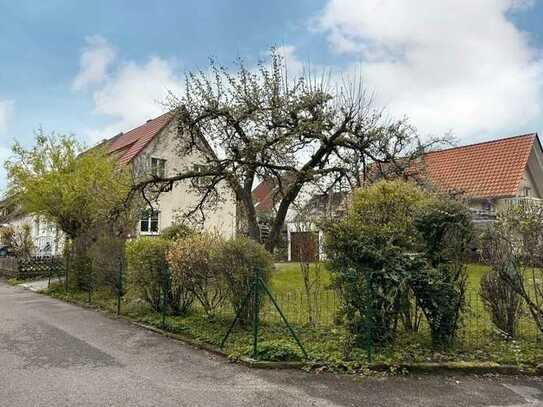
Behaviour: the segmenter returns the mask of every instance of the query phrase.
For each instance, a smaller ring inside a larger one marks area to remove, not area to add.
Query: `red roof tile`
[[[109,152],[112,154],[117,154],[119,157],[119,162],[124,164],[128,163],[140,153],[154,137],[156,137],[160,132],[171,120],[174,116],[169,112],[149,121],[144,124],[125,133],[121,133],[106,142],[109,143]]]
[[[530,153],[537,138],[537,134],[530,134],[437,151],[426,153],[424,157],[425,170],[429,179],[435,187],[443,191],[458,191],[472,197],[485,198],[516,196],[528,161]]]

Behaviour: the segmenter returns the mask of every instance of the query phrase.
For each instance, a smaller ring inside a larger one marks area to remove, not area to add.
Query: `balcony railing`
[[[516,206],[518,205],[526,207],[531,206],[543,206],[543,199],[536,198],[530,197],[515,197],[513,198],[505,198],[503,201],[505,206],[507,207]]]

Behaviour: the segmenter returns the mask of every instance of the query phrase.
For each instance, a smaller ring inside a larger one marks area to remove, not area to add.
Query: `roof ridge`
[[[528,133],[520,135],[512,136],[496,139],[479,142],[465,145],[451,147],[438,150],[429,151],[424,154],[428,154],[440,152],[451,151],[449,150],[459,149],[478,146],[481,145],[496,143],[509,140],[520,138],[529,137],[538,138],[538,132],[531,132],[533,133]]]

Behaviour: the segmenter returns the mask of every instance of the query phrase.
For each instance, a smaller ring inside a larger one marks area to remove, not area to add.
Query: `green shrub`
[[[222,242],[213,253],[213,260],[216,268],[226,282],[228,299],[236,312],[240,312],[240,324],[247,324],[252,319],[253,304],[248,300],[245,306],[242,310],[243,302],[250,290],[256,275],[260,276],[267,285],[274,267],[273,258],[271,254],[265,250],[263,246],[245,237],[241,237]],[[259,286],[261,292],[263,287]],[[262,301],[257,305],[261,306]]]
[[[160,237],[164,239],[172,241],[176,241],[187,237],[193,234],[194,232],[190,227],[184,224],[178,223],[170,226],[162,230]]]
[[[190,292],[202,306],[205,312],[209,316],[213,316],[215,312],[225,299],[226,291],[223,277],[215,265],[213,258],[213,253],[221,245],[222,240],[217,234],[207,233],[200,233],[189,236],[174,243],[168,252],[167,259],[172,272],[172,287],[175,289],[182,287]]]
[[[418,188],[414,184],[397,181],[384,181],[355,192],[352,207],[346,216],[338,223],[331,223],[326,226],[326,239],[325,248],[334,283],[341,294],[347,325],[358,346],[368,342],[389,342],[393,340],[398,319],[406,303],[405,299],[408,294],[409,278],[415,267],[420,267],[420,262],[409,255],[417,246],[416,231],[413,221],[414,214],[426,201],[430,200],[430,195]]]
[[[414,222],[420,241],[419,252],[426,266],[414,269],[414,273],[411,278],[411,285],[420,306],[430,326],[434,345],[447,345],[454,339],[458,326],[459,319],[464,306],[467,277],[467,271],[464,262],[467,249],[473,234],[473,226],[469,210],[461,203],[450,199],[437,197],[420,208]]]
[[[455,335],[465,298],[466,270],[463,262],[467,247],[472,237],[471,215],[465,206],[459,202],[431,194],[412,184],[400,181],[383,181],[355,192],[351,209],[341,222],[327,226],[325,247],[334,282],[341,295],[348,328],[353,335],[355,344],[360,345],[370,342],[391,342],[395,336],[397,324],[401,315],[409,328],[411,319],[410,310],[415,300],[430,325],[434,345],[450,344]]]
[[[167,269],[166,254],[171,245],[170,241],[157,237],[141,237],[127,243],[126,251],[127,261],[127,282],[130,290],[132,290],[144,300],[156,311],[161,311],[162,307],[162,294],[164,289],[166,292],[166,297],[169,307],[168,311],[175,314],[179,314],[188,311],[192,300],[191,296],[181,285],[172,290]]]

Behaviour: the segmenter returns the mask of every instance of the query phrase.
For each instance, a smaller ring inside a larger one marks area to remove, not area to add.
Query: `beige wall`
[[[177,129],[173,121],[145,148],[135,161],[135,166],[141,166],[146,162],[148,166],[151,158],[166,159],[166,175],[174,175],[177,170],[188,168],[199,161],[193,156],[180,157],[177,153],[178,139],[176,135]],[[171,192],[163,193],[158,200],[159,220],[159,231],[173,224],[183,211],[195,206],[199,199],[197,195],[188,191],[189,181],[176,183]],[[234,195],[228,187],[224,185],[223,197],[227,200],[214,211],[206,213],[205,229],[217,229],[224,237],[233,237],[236,229],[236,207]]]

